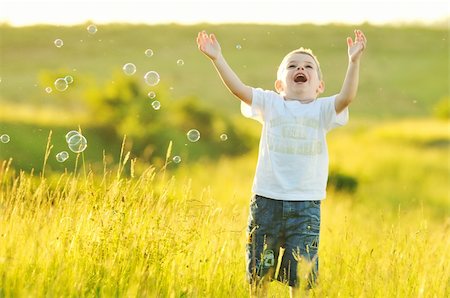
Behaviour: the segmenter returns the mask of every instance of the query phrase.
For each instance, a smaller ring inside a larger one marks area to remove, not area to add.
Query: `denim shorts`
[[[318,252],[320,228],[320,207],[321,201],[290,201],[276,200],[256,195],[251,200],[247,231],[248,240],[246,246],[247,279],[251,283],[266,278],[270,280],[276,280],[286,283],[290,286],[298,287],[297,270],[299,259],[305,260],[312,263],[312,268],[309,274],[307,287],[312,287],[316,282],[318,274]],[[280,260],[280,248],[285,250]]]

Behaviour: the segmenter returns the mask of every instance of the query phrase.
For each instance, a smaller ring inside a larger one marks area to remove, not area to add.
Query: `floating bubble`
[[[228,138],[229,137],[225,134],[221,134],[220,136],[220,140],[222,141],[226,141]]]
[[[50,93],[54,90],[50,87],[46,87],[45,90],[47,93]]]
[[[184,65],[184,61],[182,59],[178,59],[177,61],[177,65],[179,66],[183,66]]]
[[[158,100],[154,100],[156,101],[153,101],[151,105],[152,105],[152,106],[155,110],[159,110],[161,106],[160,102]]]
[[[174,156],[172,160],[173,160],[173,162],[177,164],[181,162],[181,157],[179,156]]]
[[[87,141],[85,137],[80,134],[77,134],[70,137],[67,143],[70,150],[75,153],[80,153],[84,151],[87,147]]]
[[[10,140],[10,136],[7,134],[2,134],[0,137],[0,141],[3,143],[8,143]]]
[[[136,71],[136,66],[132,63],[127,63],[123,66],[123,70],[125,74],[129,76],[133,75]]]
[[[145,74],[144,79],[147,84],[151,86],[154,86],[158,84],[160,80],[160,78],[159,74],[155,71],[150,71]]]
[[[239,44],[237,44],[236,47],[237,50],[241,50],[242,48],[243,47]]]
[[[148,49],[146,50],[145,51],[145,55],[148,57],[152,57],[154,53],[152,49]]]
[[[54,85],[57,90],[62,92],[66,90],[68,88],[68,84],[66,80],[63,78],[59,78],[55,80]]]
[[[195,129],[192,129],[187,132],[187,137],[189,141],[193,142],[197,142],[200,138],[200,133],[199,131]]]
[[[63,151],[56,154],[56,160],[61,163],[65,161],[69,158],[69,155],[67,151]]]
[[[65,136],[66,142],[68,143],[70,138],[75,135],[81,135],[81,133],[80,132],[75,130],[72,130],[68,132]]]
[[[64,44],[63,40],[61,39],[56,39],[54,42],[55,46],[59,48],[61,48]]]
[[[64,80],[65,78],[65,80],[68,84],[72,84],[73,82],[73,77],[69,75],[65,76]]]
[[[87,28],[88,33],[93,35],[94,34],[97,32],[97,28],[96,26],[91,24],[91,26],[90,24]]]
[[[154,99],[156,97],[156,93],[154,91],[150,91],[148,94],[148,96],[150,99]]]

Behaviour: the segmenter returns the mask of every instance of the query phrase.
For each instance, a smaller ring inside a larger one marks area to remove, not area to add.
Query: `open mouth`
[[[307,81],[307,79],[305,75],[301,73],[297,74],[294,78],[294,82],[299,83],[303,83]]]
[[[308,80],[304,74],[301,73],[297,74],[294,78],[294,82],[299,83],[303,83],[307,81]]]

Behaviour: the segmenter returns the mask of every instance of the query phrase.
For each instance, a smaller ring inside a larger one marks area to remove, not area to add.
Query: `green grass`
[[[14,161],[14,168],[29,171],[33,169],[37,172],[41,172],[43,167],[46,146],[50,133],[52,149],[50,155],[47,161],[47,171],[54,172],[63,172],[67,170],[73,171],[75,168],[76,154],[70,151],[65,140],[66,133],[71,130],[78,130],[78,126],[64,126],[43,124],[17,123],[4,123],[0,125],[1,132],[7,132],[10,137],[10,142],[6,144],[1,143],[0,152],[0,159],[7,160],[11,157]],[[83,134],[88,137],[88,145],[89,149],[85,152],[83,157],[92,167],[102,169],[102,164],[104,157],[109,164],[116,163],[120,150],[120,144],[109,144],[110,138],[107,131],[93,127],[87,128],[82,127]],[[69,159],[63,163],[58,163],[55,157],[57,153],[66,150],[69,154]]]
[[[80,127],[89,132],[89,151],[86,157],[90,162],[101,161],[103,149],[117,156],[118,148],[110,149],[110,142],[118,140],[98,129],[103,110],[93,112],[86,102],[94,95],[112,89],[124,63],[134,62],[138,70],[134,76],[144,94],[153,89],[142,81],[142,77],[147,70],[157,70],[162,78],[157,92],[163,93],[161,116],[179,123],[177,116],[164,111],[164,106],[181,98],[191,97],[204,104],[219,116],[240,118],[238,102],[226,90],[209,61],[198,50],[195,43],[197,31],[204,29],[217,34],[227,59],[245,83],[266,88],[272,88],[276,70],[283,56],[292,49],[303,46],[312,48],[320,59],[326,82],[326,95],[338,92],[347,66],[345,37],[352,34],[353,27],[341,25],[316,26],[312,25],[285,26],[267,25],[213,25],[207,24],[187,26],[169,25],[148,26],[142,25],[110,24],[98,27],[96,35],[87,34],[86,25],[71,26],[37,26],[16,28],[5,25],[0,26],[1,81],[0,86],[0,133],[8,133],[14,141],[0,149],[0,159],[15,158],[14,166],[21,169],[39,169],[42,159],[42,149],[49,131],[53,131],[56,145],[66,130]],[[448,96],[448,50],[447,33],[444,28],[410,27],[382,27],[363,24],[362,28],[368,37],[368,48],[363,59],[358,97],[351,107],[352,119],[369,119],[390,120],[434,115],[436,105]],[[43,90],[52,84],[55,78],[67,74],[73,75],[74,82],[67,91],[47,93]],[[259,126],[241,119],[239,125],[245,130],[258,134]],[[65,41],[63,48],[56,48],[52,42],[59,37]],[[128,117],[128,123],[121,123],[122,127],[138,121],[137,115]],[[148,122],[139,129],[148,131],[158,126]],[[145,56],[144,51],[149,48],[153,49],[154,57]],[[178,58],[186,61],[182,67],[176,64]],[[127,132],[116,127],[120,131],[118,138]],[[62,166],[54,163],[54,169]],[[128,115],[136,114],[130,109]],[[165,147],[169,140],[164,140]],[[132,152],[139,155],[143,152]]]
[[[312,25],[285,26],[265,25],[212,25],[208,24],[187,26],[169,25],[156,26],[113,24],[98,27],[98,33],[89,36],[84,25],[70,27],[54,26],[38,26],[17,28],[0,25],[1,78],[0,91],[2,101],[43,106],[56,105],[67,107],[67,103],[82,105],[81,100],[89,86],[111,82],[113,73],[120,70],[125,63],[132,62],[137,66],[136,77],[142,77],[147,70],[155,70],[160,73],[162,81],[175,97],[193,96],[215,108],[218,104],[224,112],[238,113],[235,103],[215,74],[211,63],[198,51],[195,42],[197,32],[203,29],[216,34],[230,63],[246,84],[272,89],[277,68],[283,56],[291,50],[301,46],[312,48],[318,56],[323,69],[326,85],[326,95],[339,92],[347,64],[345,37],[352,35],[354,27],[339,25],[318,26]],[[386,118],[430,115],[435,104],[448,94],[448,36],[446,28],[408,27],[381,27],[364,24],[360,26],[366,33],[368,40],[368,48],[362,61],[361,78],[358,100],[352,108],[355,115],[374,118]],[[47,77],[71,73],[77,86],[62,94],[47,95],[44,90],[51,82]],[[63,48],[56,48],[52,42],[59,37],[65,41]],[[149,58],[143,54],[148,47],[154,50],[154,56]],[[181,67],[176,64],[177,59],[183,59],[185,64]],[[239,50],[235,48],[237,44],[243,47]]]

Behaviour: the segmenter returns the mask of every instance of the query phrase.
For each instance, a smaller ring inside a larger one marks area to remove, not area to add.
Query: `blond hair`
[[[321,81],[322,77],[322,74],[320,66],[320,64],[317,58],[313,53],[311,49],[301,47],[288,53],[283,59],[278,68],[277,75],[277,79],[280,80],[282,76],[282,73],[284,69],[283,67],[286,62],[287,62],[288,58],[294,54],[305,54],[311,56],[315,62],[317,66],[317,70],[318,76]]]

